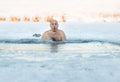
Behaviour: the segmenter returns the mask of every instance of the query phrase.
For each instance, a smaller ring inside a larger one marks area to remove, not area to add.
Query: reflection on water
[[[108,43],[94,42],[90,42],[92,43],[69,43],[63,44],[57,43],[53,43],[47,44],[49,43],[44,44],[46,43],[40,44],[0,44],[1,48],[0,46],[0,53],[2,54],[6,54],[4,53],[9,54],[36,54],[51,53],[77,53],[86,54],[90,54],[105,53],[119,53],[120,51],[120,46],[118,45],[116,45]]]
[[[50,44],[50,52],[54,53],[57,52],[58,52],[58,44],[54,43]]]

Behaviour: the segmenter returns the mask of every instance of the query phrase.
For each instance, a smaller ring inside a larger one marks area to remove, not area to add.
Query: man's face
[[[50,23],[51,30],[54,32],[56,32],[58,29],[58,22],[56,20],[52,20]]]

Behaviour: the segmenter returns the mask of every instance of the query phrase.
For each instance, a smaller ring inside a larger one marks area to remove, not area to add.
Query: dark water
[[[104,43],[108,43],[116,45],[118,45],[119,47],[120,43],[120,42],[109,41],[105,40],[101,40],[97,39],[99,40],[95,39],[97,40],[93,39],[94,40],[90,39],[74,39],[76,40],[72,39],[68,39],[67,41],[42,41],[39,39],[2,39],[1,41],[0,39],[0,43],[7,43],[20,44],[49,44],[53,43],[54,44],[58,44],[71,43],[87,43],[94,42],[98,43],[96,42]]]

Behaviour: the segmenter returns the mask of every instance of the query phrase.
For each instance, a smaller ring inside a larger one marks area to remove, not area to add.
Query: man
[[[59,24],[58,26],[58,21],[53,19],[53,20],[50,21],[50,25],[51,29],[45,32],[42,37],[42,40],[47,40],[60,41],[65,41],[66,39],[66,37],[63,31],[59,29],[58,28]]]

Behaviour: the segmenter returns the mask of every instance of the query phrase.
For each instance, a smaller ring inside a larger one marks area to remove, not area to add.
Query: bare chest
[[[50,33],[49,36],[50,39],[54,41],[61,41],[62,39],[61,35],[59,34],[61,33]]]

